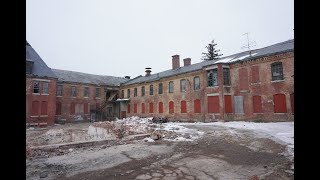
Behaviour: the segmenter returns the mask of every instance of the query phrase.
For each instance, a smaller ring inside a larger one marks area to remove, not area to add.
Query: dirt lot
[[[192,130],[204,132],[202,136],[192,141],[171,141],[157,140],[154,142],[146,142],[143,140],[119,140],[109,141],[103,145],[102,144],[86,147],[77,147],[66,149],[56,149],[52,152],[39,152],[38,155],[26,160],[27,170],[26,168],[27,179],[67,179],[74,180],[97,179],[210,179],[248,179],[252,180],[263,179],[293,179],[293,162],[292,157],[287,157],[286,146],[270,139],[261,137],[252,131],[219,126],[190,124],[192,125],[183,125]],[[41,131],[37,130],[27,131],[27,138],[29,135],[29,142],[37,142],[30,137],[42,137],[40,132],[45,133],[49,129]],[[75,128],[86,130],[90,124],[80,124]],[[61,126],[53,128],[61,130]],[[71,124],[69,130],[74,128]]]

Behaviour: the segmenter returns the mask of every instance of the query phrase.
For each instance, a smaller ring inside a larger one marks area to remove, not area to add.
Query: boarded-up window
[[[57,102],[56,105],[56,115],[61,115],[61,110],[62,106],[61,108],[61,102]]]
[[[38,115],[39,113],[39,101],[33,101],[32,104],[32,115]]]
[[[251,81],[252,83],[256,83],[260,81],[259,76],[259,66],[252,66],[251,69],[251,74],[252,80]]]
[[[224,97],[225,113],[232,113],[232,108],[231,95],[225,95]]]
[[[75,103],[73,101],[70,106],[70,114],[73,115],[75,114]]]
[[[195,99],[197,100],[194,100],[194,113],[201,113],[201,104],[199,99]]]
[[[242,114],[244,113],[244,109],[243,96],[234,96],[234,110],[235,114]]]
[[[47,115],[47,107],[48,109],[47,105],[47,101],[42,101],[41,104],[41,115]]]
[[[187,108],[186,101],[181,101],[181,113],[187,113]]]
[[[137,104],[134,104],[134,113],[137,113]]]
[[[246,68],[243,68],[239,69],[239,74],[240,86],[240,90],[248,90],[248,73]]]
[[[293,114],[294,112],[294,93],[293,93],[291,95],[290,93],[291,104],[291,108]]]
[[[175,102],[171,101],[169,103],[169,113],[174,113],[174,103]]]
[[[84,114],[88,114],[88,103],[84,103]]]
[[[149,103],[149,113],[153,113],[153,103]]]
[[[262,105],[261,96],[253,96],[253,112],[256,113],[262,113]]]
[[[161,102],[159,102],[159,113],[163,113],[163,103]]]
[[[128,104],[127,107],[127,113],[130,113],[130,104]]]
[[[276,94],[273,96],[274,100],[274,112],[277,113],[286,113],[287,111],[286,104],[285,95],[283,94]]]
[[[145,104],[143,102],[141,105],[142,113],[145,113]]]
[[[219,108],[220,110],[219,105],[219,96],[208,96],[208,113],[219,113]]]

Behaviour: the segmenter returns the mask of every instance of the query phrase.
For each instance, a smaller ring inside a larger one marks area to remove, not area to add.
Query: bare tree
[[[209,43],[206,47],[206,48],[208,52],[206,53],[202,53],[203,55],[202,60],[205,61],[213,60],[217,59],[224,54],[221,54],[217,53],[221,50],[218,50],[214,47],[218,44],[213,42],[215,41],[213,40],[212,39],[211,43]]]

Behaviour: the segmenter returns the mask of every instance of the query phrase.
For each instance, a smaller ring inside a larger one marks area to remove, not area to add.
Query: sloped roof
[[[52,69],[52,70],[58,78],[58,81],[70,82],[79,83],[91,84],[102,85],[116,86],[120,86],[120,83],[123,83],[127,81],[128,79],[120,77],[109,76],[101,75],[96,75],[79,72],[64,70],[56,69]]]
[[[248,51],[243,52],[224,57],[218,59],[213,61],[206,61],[194,64],[187,66],[183,66],[177,69],[173,70],[172,69],[160,72],[155,74],[151,74],[150,76],[141,76],[141,75],[126,82],[121,85],[129,85],[137,83],[145,82],[149,82],[158,80],[161,78],[167,77],[171,76],[190,72],[199,70],[206,66],[221,63],[230,64],[241,61],[245,61],[262,57],[280,53],[289,52],[294,50],[294,39],[290,40],[279,43],[259,49],[251,50],[252,54],[250,58],[250,52]]]
[[[46,64],[33,48],[32,48],[30,44],[26,41],[26,61],[30,61],[33,62],[32,75],[34,75],[40,77],[46,77],[57,78],[53,72],[52,72],[51,68],[49,68]]]

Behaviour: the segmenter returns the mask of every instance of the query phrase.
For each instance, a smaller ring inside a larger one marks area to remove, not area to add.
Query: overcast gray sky
[[[51,68],[63,69],[101,75],[124,76],[128,75],[132,78],[141,75],[145,75],[145,67],[152,67],[152,74],[172,68],[171,56],[176,54],[180,55],[180,65],[183,65],[183,58],[191,58],[191,64],[201,62],[201,53],[206,52],[205,47],[213,38],[218,45],[216,47],[226,56],[246,50],[241,48],[247,41],[243,33],[250,32],[249,37],[257,43],[255,48],[259,48],[294,38],[294,0],[184,0],[26,0],[26,34],[27,40],[47,64]]]

